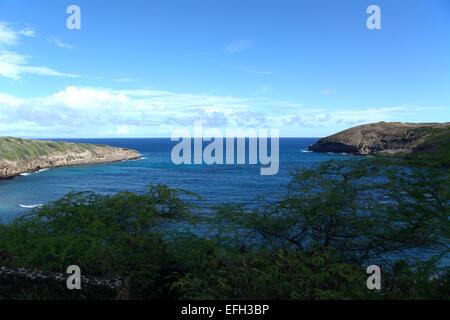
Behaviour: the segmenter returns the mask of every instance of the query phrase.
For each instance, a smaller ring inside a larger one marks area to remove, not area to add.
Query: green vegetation
[[[341,162],[330,162],[309,170],[303,170],[295,174],[284,198],[274,203],[262,203],[256,210],[237,205],[216,207],[214,215],[203,217],[188,203],[194,195],[162,186],[152,186],[143,194],[124,192],[107,197],[89,193],[71,194],[7,225],[0,226],[0,264],[64,272],[68,265],[77,264],[85,274],[103,277],[120,276],[130,278],[130,296],[136,299],[435,299],[450,299],[450,171],[448,165],[449,139],[439,137],[441,144],[430,153],[419,154],[405,158],[377,157]],[[370,292],[366,286],[366,267],[374,263],[382,267],[382,290]],[[18,290],[14,297],[65,298],[48,291],[28,293]],[[207,229],[208,233],[192,232]]]
[[[415,152],[412,157],[411,160],[417,159],[422,162],[431,165],[435,164],[447,166],[447,169],[450,165],[450,128],[446,130],[435,130],[431,133],[429,138],[423,143],[416,148]]]
[[[93,151],[95,147],[93,145],[85,144],[76,144],[64,142],[45,141],[24,139],[8,137],[0,138],[0,160],[19,161],[26,160],[62,152],[71,151],[78,153],[87,150]]]

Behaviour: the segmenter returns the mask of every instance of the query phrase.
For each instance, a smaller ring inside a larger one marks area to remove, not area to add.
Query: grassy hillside
[[[417,147],[414,151],[416,156],[420,157],[436,159],[440,159],[446,166],[450,165],[450,128],[444,131],[440,130],[435,130],[431,133],[429,138],[422,144]]]
[[[34,158],[70,151],[75,152],[82,152],[86,150],[94,151],[96,145],[82,144],[78,144],[62,142],[31,140],[9,137],[0,137],[0,160],[19,161],[28,160]]]

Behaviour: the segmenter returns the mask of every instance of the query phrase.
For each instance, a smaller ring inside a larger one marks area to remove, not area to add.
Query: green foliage
[[[24,267],[37,268],[47,271],[64,270],[70,265],[78,265],[83,270],[88,270],[90,275],[108,277],[118,275],[131,278],[134,295],[140,296],[145,294],[149,297],[155,297],[161,292],[156,284],[162,280],[165,266],[171,264],[171,257],[168,251],[164,233],[168,223],[188,221],[190,214],[189,207],[177,197],[178,192],[163,186],[157,186],[149,189],[147,193],[140,195],[128,192],[124,192],[111,196],[102,196],[91,193],[70,194],[64,198],[40,209],[33,214],[16,220],[7,227],[3,227],[0,237],[0,251],[8,252],[16,257],[15,265]]]
[[[413,268],[404,261],[398,260],[389,271],[384,274],[384,284],[385,288],[380,292],[380,297],[384,299],[433,299],[435,300],[442,299],[450,300],[450,270],[448,269],[437,272],[438,268],[434,264],[432,260],[420,263]]]
[[[417,161],[422,163],[426,163],[429,165],[442,165],[447,167],[447,170],[450,166],[450,127],[446,130],[435,130],[426,141],[416,148],[415,152],[409,159],[413,161]]]
[[[62,272],[71,264],[78,264],[85,274],[102,277],[121,276],[131,280],[131,297],[141,299],[363,299],[449,299],[450,285],[449,257],[450,253],[450,175],[445,148],[432,158],[416,157],[402,158],[378,157],[342,162],[330,162],[313,169],[299,171],[292,179],[285,197],[278,202],[263,204],[254,209],[233,205],[216,208],[216,214],[209,218],[203,218],[190,206],[187,198],[194,195],[160,186],[151,187],[144,195],[124,192],[111,196],[102,196],[91,193],[71,194],[7,225],[0,225],[0,264]],[[370,264],[382,265],[382,291],[373,292],[366,288],[366,267]],[[36,293],[18,293],[18,298],[37,297],[55,297],[55,292]],[[192,232],[197,221],[214,236]]]
[[[91,151],[95,150],[95,145],[83,144],[77,144],[62,142],[31,140],[9,137],[1,138],[0,136],[0,159],[14,161],[25,160],[54,154],[69,151],[76,153],[81,153],[86,150]]]
[[[226,206],[219,208],[217,218],[219,224],[228,226],[228,232],[240,237],[244,233],[273,247],[288,248],[309,252],[314,250],[332,248],[340,252],[345,260],[361,263],[405,253],[409,250],[429,250],[437,254],[447,254],[450,241],[449,217],[450,209],[450,180],[448,172],[420,167],[405,167],[403,161],[395,159],[372,158],[361,161],[339,162],[329,162],[315,169],[301,171],[293,178],[285,198],[275,204],[260,207],[254,210],[246,210],[233,206]]]
[[[309,256],[300,252],[291,250],[269,250],[265,249],[251,250],[234,250],[230,248],[224,251],[219,244],[211,246],[207,256],[203,256],[201,260],[186,260],[190,263],[184,267],[189,271],[178,278],[171,288],[176,290],[181,298],[192,299],[341,299],[362,297],[365,292],[363,288],[365,279],[361,269],[356,265],[336,262],[333,255],[322,251]]]

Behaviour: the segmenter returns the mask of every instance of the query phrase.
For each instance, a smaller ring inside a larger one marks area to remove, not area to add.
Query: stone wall
[[[73,300],[86,299],[127,300],[129,297],[129,283],[128,279],[115,278],[111,279],[103,279],[92,277],[81,276],[81,290],[68,290],[66,283],[70,274],[45,272],[36,270],[29,270],[21,268],[17,269],[9,269],[1,266],[0,271],[0,300],[8,299],[31,299],[35,300],[48,299],[68,299]]]

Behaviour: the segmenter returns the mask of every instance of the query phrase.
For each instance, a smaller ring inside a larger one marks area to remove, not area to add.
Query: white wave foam
[[[31,209],[35,208],[43,206],[41,205],[43,204],[28,205],[19,204],[20,207],[27,209]]]
[[[132,162],[137,161],[145,160],[148,158],[146,157],[140,157],[140,158],[129,160],[123,160],[123,162],[134,161]]]
[[[20,176],[29,176],[30,175],[34,173],[21,173]]]
[[[33,172],[29,172],[21,173],[20,176],[28,176],[38,173],[44,172],[49,170],[49,168],[45,168],[41,169],[37,171]]]

